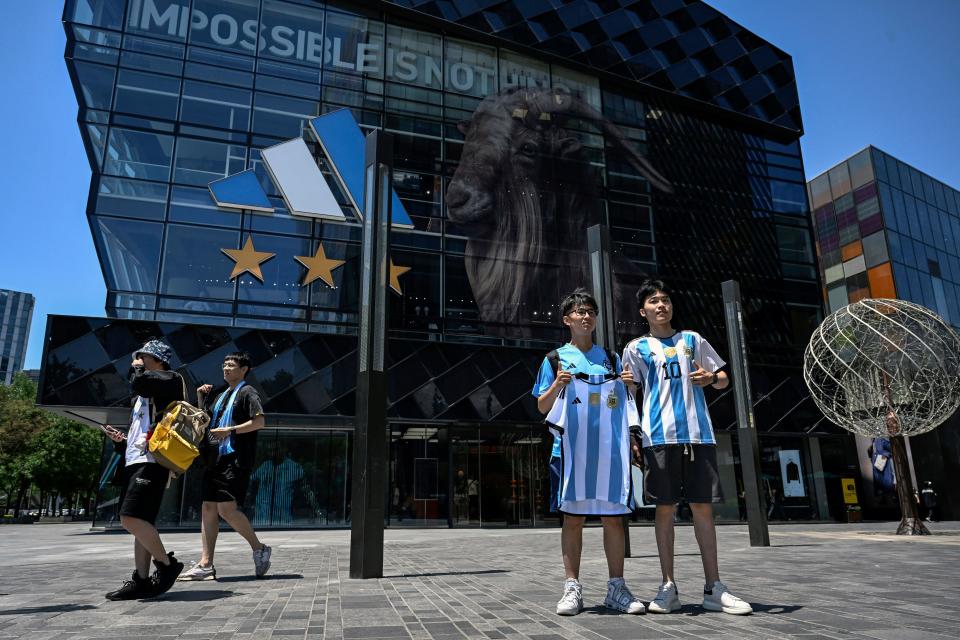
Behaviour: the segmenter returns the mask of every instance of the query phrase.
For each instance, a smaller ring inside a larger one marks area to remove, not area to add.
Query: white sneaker
[[[624,578],[613,579],[608,581],[608,589],[604,604],[606,608],[630,614],[643,614],[646,610],[644,605],[639,599],[635,598],[625,583]]]
[[[189,570],[179,575],[177,579],[179,581],[195,581],[216,580],[216,571],[214,565],[206,567],[201,566],[199,562],[193,564]]]
[[[718,581],[714,583],[711,593],[704,593],[702,607],[709,611],[722,612],[735,615],[747,615],[754,612],[750,604],[733,595],[722,582]]]
[[[583,608],[582,587],[578,580],[572,579],[567,579],[564,585],[564,591],[563,595],[557,604],[556,611],[557,615],[570,616],[579,614]]]
[[[271,563],[270,561],[272,552],[272,548],[264,544],[261,549],[253,551],[253,560],[255,564],[255,574],[257,578],[261,578],[266,574],[270,567]]]
[[[651,601],[647,607],[647,611],[651,613],[672,613],[681,609],[681,604],[677,587],[674,582],[667,582],[660,585],[657,596]]]

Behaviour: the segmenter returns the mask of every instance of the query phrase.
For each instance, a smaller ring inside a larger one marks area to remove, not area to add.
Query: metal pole
[[[600,307],[595,332],[597,344],[607,348],[615,341],[615,327],[613,315],[613,295],[612,276],[609,257],[610,253],[609,229],[604,225],[597,224],[588,228],[588,247],[590,262],[592,292]]]
[[[610,244],[609,231],[606,225],[597,224],[588,227],[588,249],[590,261],[591,280],[593,294],[599,305],[597,322],[595,331],[596,343],[606,348],[613,348],[616,338],[613,304],[614,300],[612,272],[610,261]],[[623,523],[625,546],[625,557],[629,558],[632,554],[629,533],[629,516],[624,516]]]
[[[358,371],[356,391],[356,421],[354,433],[351,521],[350,578],[378,578],[383,576],[383,542],[386,498],[387,458],[386,380],[385,365],[388,272],[389,268],[393,141],[392,136],[381,131],[375,131],[367,136],[365,146],[365,178],[359,336],[358,343]]]
[[[914,489],[908,466],[907,450],[904,437],[899,435],[890,437],[892,456],[891,461],[894,465],[897,487],[898,500],[901,511],[901,520],[896,531],[896,535],[930,535],[929,531],[925,526],[918,513],[917,505],[914,499]]]
[[[722,283],[725,317],[733,378],[733,385],[738,425],[738,441],[750,539],[751,546],[770,546],[769,534],[764,501],[761,496],[760,462],[758,438],[755,426],[747,359],[739,283],[733,279]]]

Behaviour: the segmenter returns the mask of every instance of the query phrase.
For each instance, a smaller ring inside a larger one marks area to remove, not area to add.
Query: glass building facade
[[[814,215],[821,270],[826,288],[827,303],[831,311],[866,297],[880,298],[887,297],[912,301],[932,309],[954,327],[960,326],[960,192],[874,147],[869,147],[808,182],[808,187]]]
[[[307,123],[318,115],[347,108],[365,132],[379,127],[395,135],[394,187],[414,225],[392,231],[393,263],[407,268],[390,300],[391,523],[485,525],[552,523],[546,507],[548,441],[529,390],[543,354],[567,338],[555,308],[563,293],[590,284],[585,229],[600,222],[611,231],[616,350],[642,331],[631,297],[643,278],[657,274],[676,288],[678,322],[706,334],[722,353],[725,348],[720,282],[737,278],[744,294],[755,411],[762,433],[765,483],[782,488],[781,451],[798,451],[806,488],[783,502],[792,517],[827,517],[834,499],[828,460],[849,460],[846,444],[805,399],[800,364],[805,341],[823,314],[799,143],[802,128],[791,57],[701,2],[449,3],[407,1],[366,3],[271,0],[68,0],[64,15],[67,64],[79,103],[79,124],[93,173],[87,214],[107,283],[106,319],[55,317],[49,323],[41,398],[44,404],[93,419],[120,415],[127,400],[122,378],[135,338],[168,336],[189,383],[215,381],[221,356],[234,347],[250,350],[269,417],[259,462],[275,470],[270,491],[288,495],[297,476],[297,505],[325,495],[321,516],[271,518],[270,525],[342,526],[349,511],[349,457],[353,417],[360,236],[357,214]],[[307,143],[347,218],[344,222],[292,216],[260,157],[261,150],[299,136]],[[716,394],[710,407],[720,438],[728,500],[720,515],[736,520],[739,488],[734,408],[729,394]],[[275,209],[272,214],[215,207],[207,184],[251,168]],[[224,252],[246,246],[275,255],[261,264],[263,281],[247,273],[231,278],[234,261]],[[320,250],[343,265],[333,271],[332,285],[318,279],[304,287],[305,269],[296,259]],[[189,475],[169,513],[169,524],[192,523]]]
[[[28,293],[19,292],[10,290],[0,290],[0,384],[11,384],[14,374],[23,370],[35,301],[34,296]]]
[[[864,298],[894,298],[914,302],[935,311],[956,330],[960,328],[960,192],[871,145],[808,182],[826,304],[830,312]],[[960,469],[960,446],[956,445],[960,422],[956,416],[934,432],[910,439],[915,481],[936,481],[949,513],[960,514],[960,496],[941,480]],[[878,510],[896,511],[892,496],[870,489],[867,502]],[[874,473],[864,461],[869,440],[857,437],[865,485],[872,487]]]

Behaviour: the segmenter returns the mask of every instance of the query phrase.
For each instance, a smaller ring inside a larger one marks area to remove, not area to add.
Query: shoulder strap
[[[560,364],[560,360],[558,350],[555,349],[549,352],[546,357],[552,368],[555,378],[558,373],[559,368]]]
[[[617,356],[610,350],[604,347],[604,351],[610,363],[613,370],[612,373],[617,374],[616,367]]]

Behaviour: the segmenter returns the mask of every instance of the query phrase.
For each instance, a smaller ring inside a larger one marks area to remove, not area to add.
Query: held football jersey
[[[692,384],[689,375],[696,369],[694,362],[710,373],[718,371],[725,363],[706,340],[694,331],[679,331],[669,338],[659,338],[648,335],[634,340],[626,346],[623,356],[624,366],[629,366],[637,383],[643,386],[643,398],[641,415],[643,447],[669,444],[716,444],[703,389]]]
[[[612,363],[604,348],[594,344],[588,351],[584,352],[570,342],[557,349],[558,361],[558,366],[565,371],[595,375],[620,373],[620,362],[618,356],[613,353],[614,361]],[[538,398],[549,389],[556,377],[553,367],[547,358],[543,359],[532,393],[533,397]],[[561,451],[559,438],[555,437],[551,457],[561,457]]]
[[[631,485],[629,427],[639,425],[639,417],[634,400],[618,377],[581,375],[573,378],[564,391],[559,395],[545,421],[551,429],[561,434],[563,470],[560,491],[561,511],[582,515],[609,515],[629,512]]]

